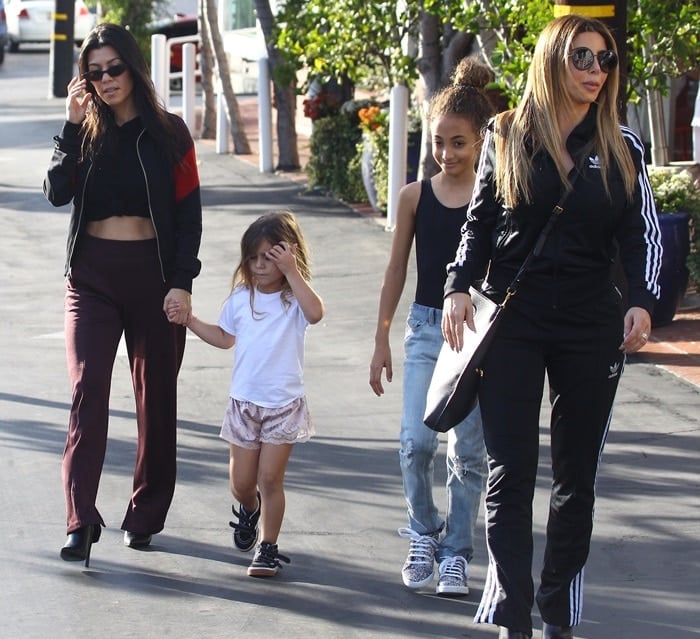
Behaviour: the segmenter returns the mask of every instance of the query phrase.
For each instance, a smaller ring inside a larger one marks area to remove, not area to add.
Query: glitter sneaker
[[[439,546],[437,539],[437,533],[429,535],[421,535],[409,528],[398,528],[399,536],[410,539],[409,552],[402,568],[403,583],[409,588],[416,589],[426,586],[432,582],[435,572],[435,554]]]
[[[468,579],[468,564],[465,558],[461,556],[455,556],[443,559],[440,563],[438,573],[439,573],[436,591],[437,595],[450,596],[465,596],[469,594]]]

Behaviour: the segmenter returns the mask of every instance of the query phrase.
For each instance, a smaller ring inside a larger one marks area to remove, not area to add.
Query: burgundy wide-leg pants
[[[68,369],[72,385],[72,403],[62,468],[67,510],[67,533],[89,524],[105,524],[95,504],[106,450],[111,379],[118,346],[122,333],[125,339],[134,389],[138,438],[132,495],[121,528],[139,534],[153,534],[162,530],[174,492],[176,473],[176,423],[177,377],[184,352],[185,328],[168,322],[162,309],[165,290],[158,257],[156,240],[136,241],[111,241],[83,235],[68,278],[65,300],[65,336]]]

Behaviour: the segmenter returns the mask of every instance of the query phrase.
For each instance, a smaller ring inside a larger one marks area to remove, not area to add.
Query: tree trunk
[[[243,125],[237,100],[232,86],[229,67],[218,24],[218,9],[216,0],[206,0],[206,16],[208,31],[210,36],[215,57],[219,80],[224,94],[226,109],[234,145],[234,154],[251,154],[251,149]]]
[[[268,0],[255,0],[256,11],[264,36],[273,85],[274,99],[277,111],[277,138],[279,159],[277,168],[283,170],[298,170],[300,166],[296,128],[296,73],[287,73],[287,65],[273,41],[274,17]]]
[[[432,155],[432,148],[430,132],[426,116],[431,97],[442,87],[442,60],[440,43],[441,39],[441,30],[439,18],[435,15],[422,9],[420,17],[419,55],[417,67],[424,86],[423,103],[423,113],[420,160],[418,174],[418,179],[431,177],[438,171],[438,167]]]
[[[200,49],[200,63],[201,85],[203,97],[203,109],[200,135],[202,139],[214,139],[216,135],[216,99],[213,78],[215,62],[213,56],[211,39],[207,25],[206,14],[206,0],[200,0],[198,21],[201,44]]]

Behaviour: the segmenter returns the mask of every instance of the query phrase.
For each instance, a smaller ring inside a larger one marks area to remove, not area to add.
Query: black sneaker
[[[266,542],[261,542],[257,548],[253,560],[247,570],[247,575],[255,577],[270,577],[276,575],[278,571],[282,567],[280,562],[290,563],[290,559],[287,557],[278,553],[278,545]]]
[[[250,514],[241,504],[239,513],[232,505],[232,512],[238,519],[238,523],[233,522],[229,522],[229,525],[234,528],[233,537],[234,546],[243,552],[247,552],[253,549],[258,539],[258,522],[260,515],[260,510],[261,504],[260,493],[257,493],[258,505],[255,511]]]

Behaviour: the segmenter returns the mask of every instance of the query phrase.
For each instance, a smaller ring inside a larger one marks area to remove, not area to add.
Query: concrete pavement
[[[185,638],[273,637],[485,639],[496,636],[495,628],[471,623],[485,579],[486,554],[480,517],[469,598],[455,600],[438,599],[430,588],[418,593],[404,589],[399,576],[407,545],[395,533],[406,522],[397,453],[402,324],[415,282],[411,271],[392,336],[397,373],[384,398],[375,398],[367,384],[379,288],[392,237],[378,223],[329,198],[307,195],[302,185],[285,177],[260,175],[254,165],[235,157],[216,155],[211,142],[198,142],[204,211],[203,270],[194,285],[195,312],[213,320],[227,294],[242,232],[262,212],[287,206],[297,214],[313,253],[314,285],[324,298],[328,316],[308,332],[306,375],[309,399],[318,437],[294,450],[287,477],[287,511],[279,546],[293,561],[273,580],[256,580],[244,576],[250,557],[231,548],[226,446],[217,436],[228,388],[232,355],[190,338],[180,379],[179,480],[167,526],[146,552],[124,548],[119,527],[130,492],[135,434],[133,399],[125,356],[117,357],[112,390],[110,440],[98,503],[108,526],[93,552],[90,569],[60,561],[57,553],[65,537],[60,461],[65,436],[69,396],[62,337],[63,262],[68,208],[51,209],[39,189],[52,143],[63,118],[63,100],[47,99],[46,52],[8,55],[0,73],[0,203],[3,329],[0,333],[0,513],[0,639]],[[691,639],[700,637],[700,480],[700,389],[649,363],[630,362],[623,377],[599,483],[594,538],[587,573],[586,601],[578,639]],[[544,444],[535,503],[535,577],[540,560],[548,494],[548,452]],[[542,441],[547,442],[547,406],[543,403]],[[444,481],[444,468],[438,463],[436,483]]]

